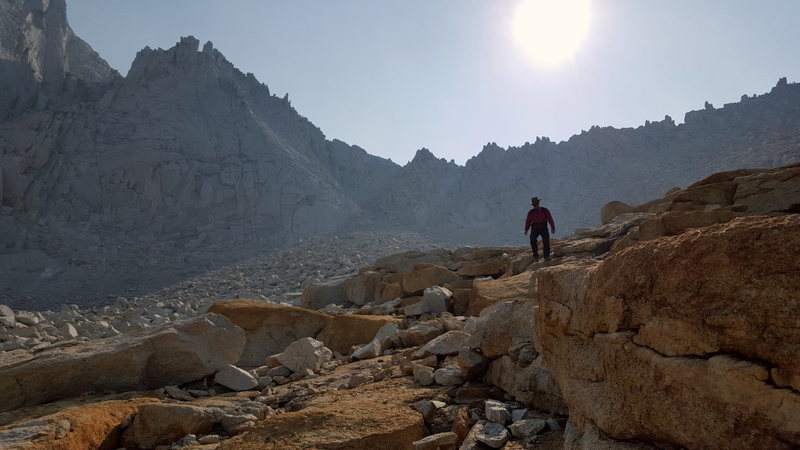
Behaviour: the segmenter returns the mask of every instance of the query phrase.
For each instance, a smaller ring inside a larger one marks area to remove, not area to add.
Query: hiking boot
[[[547,262],[551,261],[551,257],[547,256],[543,259]]]
[[[539,262],[539,258],[538,255],[535,255],[533,256],[534,262]]]

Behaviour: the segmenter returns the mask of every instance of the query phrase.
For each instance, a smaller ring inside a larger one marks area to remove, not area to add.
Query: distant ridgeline
[[[683,124],[677,125],[670,117],[635,128],[594,127],[557,144],[544,137],[507,150],[491,143],[462,167],[446,161],[423,149],[404,167],[337,140],[331,140],[292,107],[287,97],[275,96],[251,74],[242,74],[208,42],[201,50],[199,40],[188,36],[168,50],[144,48],[137,56],[127,76],[121,77],[68,27],[64,0],[39,1],[0,1],[0,23],[4,24],[0,45],[0,199],[0,248],[30,248],[48,239],[64,239],[72,230],[145,242],[165,240],[192,243],[226,242],[233,247],[266,248],[308,236],[357,228],[415,230],[476,244],[526,243],[521,234],[529,197],[536,194],[553,213],[560,234],[599,223],[599,208],[611,199],[637,204],[715,172],[746,167],[774,167],[800,161],[800,85],[782,80],[767,94],[742,98],[741,102],[687,113]]]

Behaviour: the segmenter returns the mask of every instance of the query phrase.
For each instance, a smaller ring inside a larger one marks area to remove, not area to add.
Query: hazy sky
[[[571,59],[557,66],[537,65],[511,31],[520,0],[216,0],[66,0],[71,27],[121,73],[126,74],[137,51],[145,46],[170,48],[183,36],[192,34],[203,42],[210,40],[240,71],[252,72],[278,96],[288,92],[294,107],[327,134],[404,165],[423,146],[438,156],[464,163],[491,140],[502,146],[519,145],[543,135],[560,142],[594,125],[622,127],[642,125],[645,120],[661,120],[667,113],[680,122],[686,110],[701,109],[706,99],[718,107],[749,94],[768,92],[781,76],[800,82],[800,0],[592,0],[587,35]]]

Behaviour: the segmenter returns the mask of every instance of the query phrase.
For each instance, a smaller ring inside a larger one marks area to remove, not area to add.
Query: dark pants
[[[530,242],[533,254],[534,257],[538,258],[539,255],[538,250],[537,239],[540,235],[542,238],[544,257],[549,259],[550,255],[550,243],[549,232],[547,228],[531,228],[530,235]]]

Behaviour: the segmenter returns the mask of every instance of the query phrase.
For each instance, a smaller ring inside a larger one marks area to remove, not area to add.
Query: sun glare
[[[590,0],[522,0],[515,12],[512,28],[515,40],[535,64],[551,67],[572,59],[589,32],[590,12]]]

